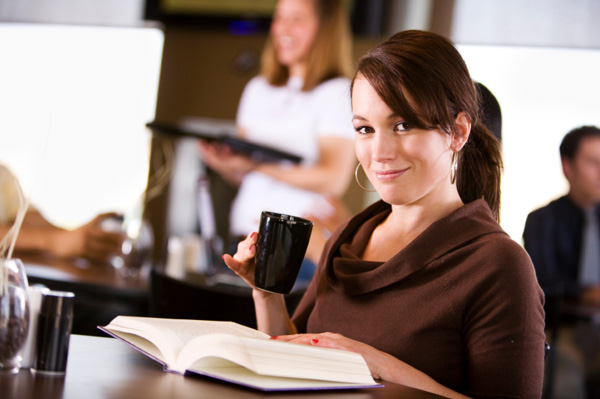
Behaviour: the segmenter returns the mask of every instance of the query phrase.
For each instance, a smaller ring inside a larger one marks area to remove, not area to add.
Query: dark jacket
[[[529,214],[527,218],[523,235],[525,248],[532,259],[540,285],[548,297],[563,296],[575,298],[580,294],[580,287],[578,281],[580,255],[584,222],[584,211],[572,202],[568,196],[564,196]],[[596,211],[600,220],[600,207],[597,207]]]

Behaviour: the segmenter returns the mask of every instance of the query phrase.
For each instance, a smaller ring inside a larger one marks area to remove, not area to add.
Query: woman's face
[[[288,67],[293,73],[295,69],[303,69],[311,47],[318,31],[319,23],[314,4],[314,0],[278,0],[271,27],[271,33],[277,56],[280,63]]]
[[[396,115],[379,96],[366,79],[359,75],[355,80],[352,94],[353,124],[356,132],[355,141],[355,149],[357,157],[369,179],[383,200],[394,205],[403,205],[416,203],[433,196],[443,196],[451,185],[449,176],[450,172],[452,153],[451,147],[452,141],[451,135],[439,130],[427,130],[415,128],[406,123],[400,115]]]

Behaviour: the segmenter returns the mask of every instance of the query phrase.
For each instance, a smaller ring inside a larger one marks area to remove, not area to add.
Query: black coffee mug
[[[313,226],[311,221],[298,217],[266,211],[262,211],[256,255],[255,284],[257,288],[268,291],[285,294],[289,293],[292,289],[296,280],[306,252]]]

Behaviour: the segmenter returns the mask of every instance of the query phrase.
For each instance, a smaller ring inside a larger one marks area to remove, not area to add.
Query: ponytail
[[[469,139],[459,154],[456,185],[461,199],[465,204],[478,199],[484,199],[488,204],[495,219],[499,222],[500,218],[501,175],[503,171],[503,165],[500,142],[482,122],[477,118],[473,124]]]

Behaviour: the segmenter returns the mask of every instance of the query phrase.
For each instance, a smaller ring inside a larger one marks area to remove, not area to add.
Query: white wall
[[[564,48],[593,48],[600,49],[600,1],[595,0],[456,0],[455,5],[451,37],[456,43],[471,44],[555,47]]]
[[[141,24],[142,19],[144,0],[0,0],[0,21],[11,22],[45,23],[91,25],[134,26]]]

